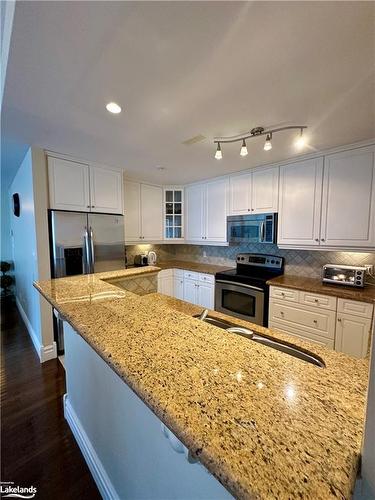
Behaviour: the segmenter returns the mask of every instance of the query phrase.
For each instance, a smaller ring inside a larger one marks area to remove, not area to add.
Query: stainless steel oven
[[[221,271],[215,275],[215,310],[259,325],[268,326],[268,320],[269,288],[267,284],[268,280],[283,273],[284,261],[282,257],[262,254],[241,253],[236,256],[237,268]]]
[[[215,289],[215,310],[245,320],[261,325],[263,325],[265,298],[265,293],[263,289],[251,285],[238,283],[224,280],[217,279]]]
[[[229,243],[276,243],[277,214],[273,213],[271,214],[245,215],[227,216],[227,238]]]

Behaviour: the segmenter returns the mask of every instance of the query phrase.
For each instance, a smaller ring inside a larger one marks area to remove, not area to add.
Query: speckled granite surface
[[[230,269],[230,266],[224,266],[216,265],[208,263],[196,262],[185,261],[173,260],[165,261],[157,262],[157,266],[163,269],[180,269],[198,272],[209,274],[215,274],[225,270]]]
[[[368,285],[363,288],[354,288],[337,285],[323,284],[320,279],[305,277],[287,275],[283,275],[267,281],[269,285],[285,287],[286,288],[298,289],[311,292],[343,298],[371,303],[375,303],[375,286]]]
[[[311,499],[350,498],[354,486],[361,444],[368,371],[368,360],[358,360],[255,325],[232,319],[261,333],[267,333],[311,350],[324,359],[327,369],[322,369],[277,351],[193,319],[191,315],[202,310],[198,307],[158,294],[151,294],[140,297],[107,283],[104,279],[154,272],[159,269],[147,267],[110,273],[75,277],[36,283],[36,287],[75,329],[222,483],[238,499]]]

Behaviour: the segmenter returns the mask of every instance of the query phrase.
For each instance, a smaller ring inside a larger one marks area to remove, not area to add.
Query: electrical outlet
[[[374,271],[374,265],[370,264],[366,265],[365,264],[366,270],[366,274],[372,275]]]

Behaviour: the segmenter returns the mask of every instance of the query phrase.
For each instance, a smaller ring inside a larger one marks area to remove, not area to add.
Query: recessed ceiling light
[[[114,102],[111,102],[106,105],[107,112],[108,111],[112,113],[117,114],[121,112],[121,108],[118,104]]]

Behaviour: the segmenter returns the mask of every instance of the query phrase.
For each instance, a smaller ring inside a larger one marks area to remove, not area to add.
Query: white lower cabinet
[[[164,295],[173,296],[174,294],[174,280],[173,269],[163,271],[159,272],[158,279],[158,292],[164,294]]]
[[[305,291],[272,286],[270,290],[269,321],[269,327],[277,329],[289,334],[298,336],[304,340],[328,347],[355,357],[363,357],[367,354],[373,311],[373,304],[343,299]]]
[[[368,351],[370,334],[373,314],[373,306],[372,304],[344,299],[338,299],[336,331],[336,350],[360,358],[366,356]]]
[[[173,281],[173,296],[178,299],[183,300],[184,300],[184,272],[183,270],[175,269],[173,275],[174,276]]]
[[[210,309],[214,309],[214,299],[215,279],[213,275],[206,274],[177,269],[167,269],[159,272],[158,279],[158,292],[167,295]]]

